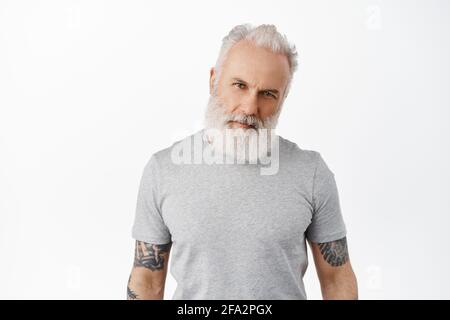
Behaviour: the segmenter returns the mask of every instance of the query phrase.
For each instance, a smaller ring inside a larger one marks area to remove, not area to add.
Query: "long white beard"
[[[224,162],[233,163],[235,159],[239,163],[252,163],[263,162],[262,158],[266,159],[270,154],[274,139],[276,138],[275,131],[281,109],[281,105],[277,112],[263,121],[253,116],[248,116],[225,113],[225,107],[220,102],[216,96],[211,95],[209,99],[205,117],[205,138],[215,153],[220,156],[225,158]],[[228,121],[237,121],[254,126],[251,128],[244,129],[242,128],[231,128]]]

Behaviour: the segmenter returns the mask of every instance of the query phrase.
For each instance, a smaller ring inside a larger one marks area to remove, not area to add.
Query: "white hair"
[[[280,34],[274,25],[264,24],[255,27],[249,24],[241,24],[232,28],[228,35],[223,38],[221,47],[215,67],[216,76],[214,83],[214,93],[216,93],[218,81],[220,76],[223,64],[231,47],[238,42],[242,40],[247,40],[251,41],[258,46],[270,49],[272,52],[284,54],[287,58],[289,63],[290,73],[285,92],[282,101],[285,99],[289,91],[291,82],[293,75],[297,68],[297,53],[295,45],[289,43],[285,35]]]

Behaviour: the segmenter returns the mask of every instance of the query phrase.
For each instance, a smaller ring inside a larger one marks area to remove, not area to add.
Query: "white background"
[[[133,256],[131,231],[139,180],[144,166],[152,153],[201,128],[208,95],[209,68],[214,65],[222,39],[234,25],[247,22],[252,24],[273,23],[298,47],[300,65],[280,119],[279,133],[304,148],[319,151],[335,174],[347,227],[350,254],[357,277],[361,299],[389,299],[450,298],[449,222],[450,204],[450,127],[450,1],[260,1],[8,1],[0,0],[0,298],[79,299],[124,299]],[[305,282],[309,299],[320,299],[320,289],[311,259]],[[164,298],[171,299],[176,283],[169,274]]]

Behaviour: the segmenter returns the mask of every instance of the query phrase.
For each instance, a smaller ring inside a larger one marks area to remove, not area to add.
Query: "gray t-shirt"
[[[132,234],[133,239],[155,244],[163,244],[172,241],[170,261],[171,273],[177,282],[177,287],[172,299],[307,299],[302,278],[308,266],[306,239],[318,243],[336,240],[346,236],[346,229],[341,212],[335,177],[318,152],[301,149],[294,143],[279,136],[279,171],[272,175],[261,175],[257,164],[175,164],[171,158],[171,149],[175,144],[153,154],[144,169],[140,185]],[[185,139],[192,139],[193,135],[204,134],[202,129]]]

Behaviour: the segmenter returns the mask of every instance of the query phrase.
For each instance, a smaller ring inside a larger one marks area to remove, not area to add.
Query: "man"
[[[334,176],[318,152],[300,149],[296,144],[273,134],[284,101],[287,96],[294,71],[297,65],[295,48],[271,25],[262,25],[255,28],[249,25],[241,25],[232,29],[224,39],[216,66],[210,70],[210,94],[204,129],[152,155],[144,170],[140,186],[132,234],[136,241],[134,264],[128,283],[127,299],[163,299],[169,256],[171,252],[171,271],[178,284],[173,299],[307,299],[302,279],[307,267],[307,241],[311,249],[324,299],[357,299],[357,283],[349,258],[346,236],[346,229],[340,209],[338,194]],[[276,171],[269,174],[261,174],[263,154],[259,150],[253,158],[248,149],[266,129],[270,129],[268,154],[272,154],[272,162],[277,162]],[[232,157],[233,163],[225,162],[206,163],[174,161],[175,148],[187,146],[182,153],[197,159],[210,153]],[[236,133],[231,140],[216,135],[230,130]],[[274,149],[273,140],[279,141]]]

